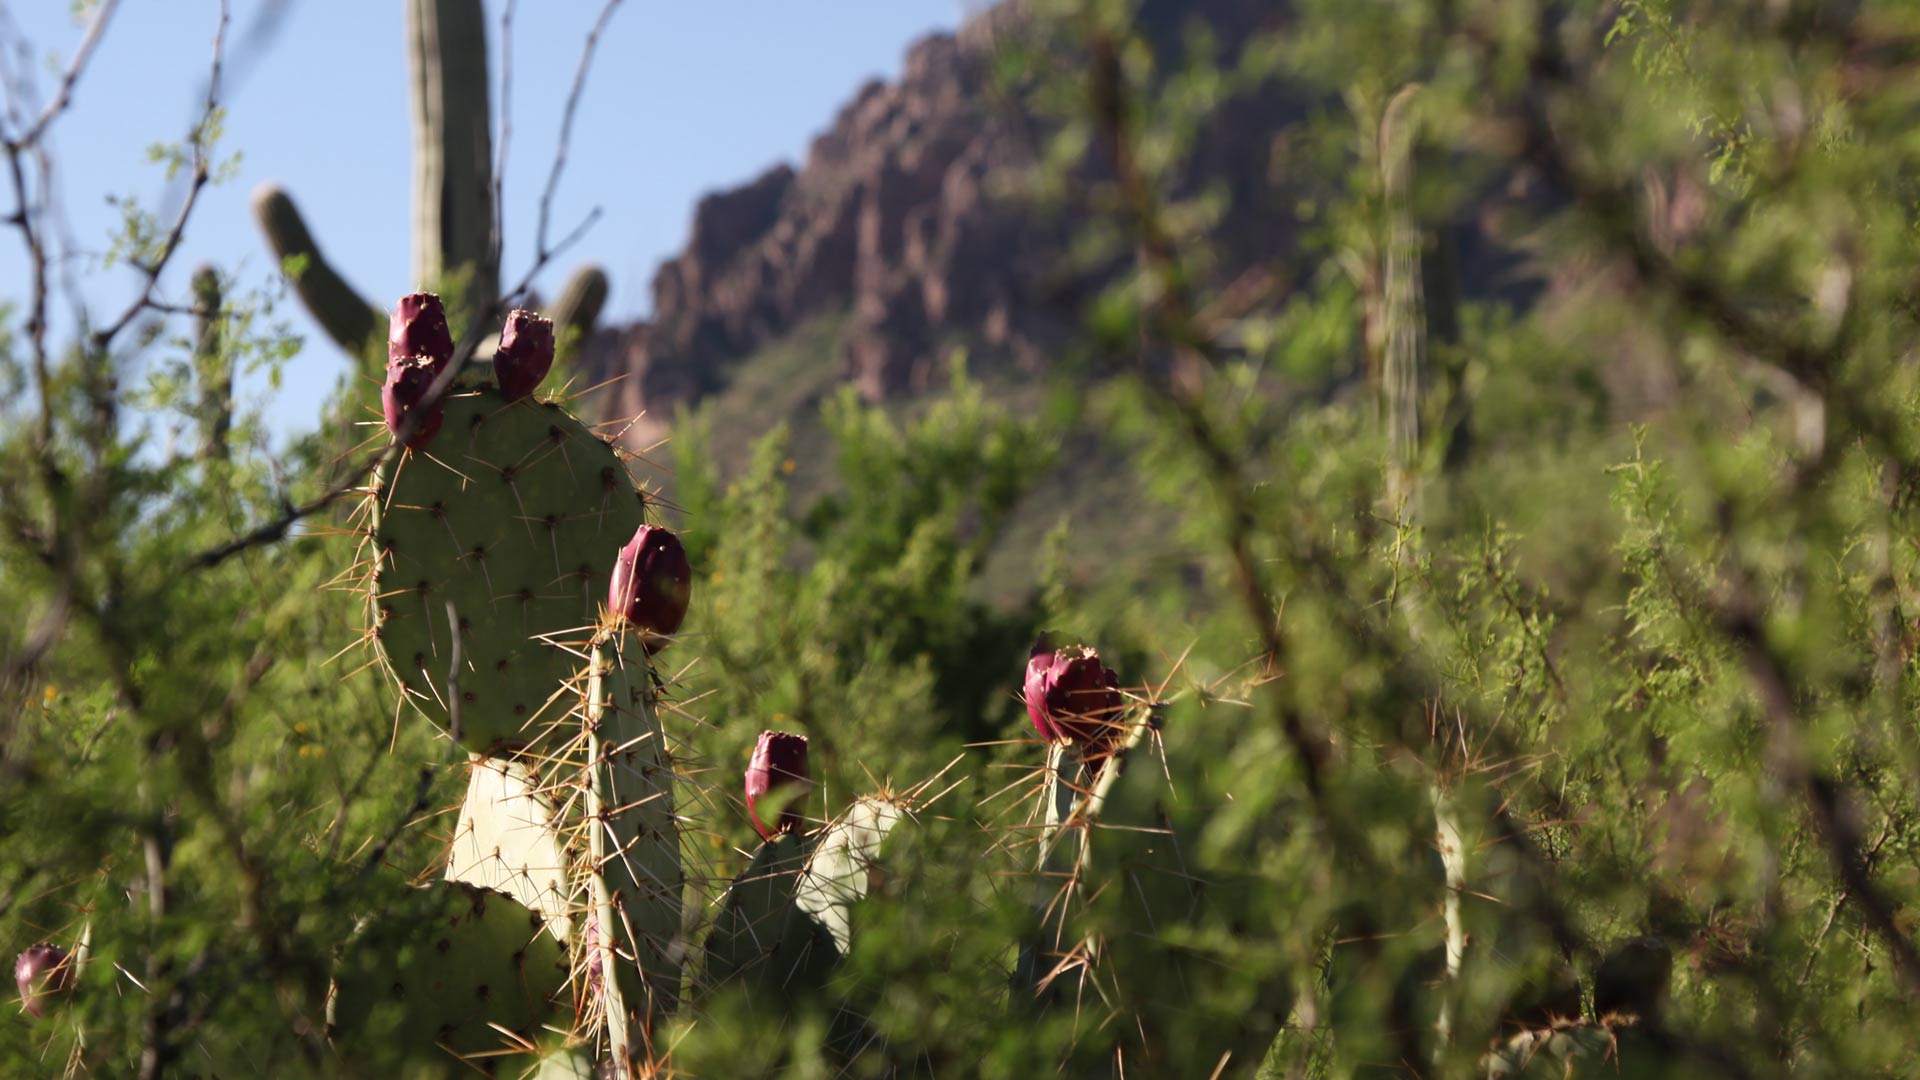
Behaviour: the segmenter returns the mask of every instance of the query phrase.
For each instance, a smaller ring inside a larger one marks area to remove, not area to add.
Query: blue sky
[[[647,314],[652,271],[683,244],[698,195],[751,177],[779,160],[800,161],[810,140],[866,78],[897,75],[906,46],[928,31],[953,28],[973,5],[969,0],[624,0],[602,41],[576,121],[570,159],[555,202],[553,232],[561,235],[597,204],[600,223],[539,280],[549,294],[583,259],[601,262],[613,281],[606,319],[626,320]],[[386,304],[409,289],[409,132],[401,10],[399,0],[292,0],[268,47],[242,56],[245,31],[269,0],[233,0],[226,146],[242,155],[237,179],[204,193],[185,244],[163,284],[178,297],[193,266],[208,260],[259,283],[275,266],[248,213],[247,196],[262,181],[278,181],[290,189],[331,261],[369,300]],[[152,205],[168,194],[159,170],[146,162],[146,146],[183,135],[203,86],[217,9],[215,0],[124,0],[52,141],[66,213],[78,248],[99,252],[117,219],[109,195],[132,195]],[[505,280],[517,280],[531,260],[539,194],[552,159],[560,115],[586,32],[602,8],[601,0],[519,0],[514,20],[511,152],[505,190]],[[300,310],[293,312],[308,344],[267,413],[277,432],[312,427],[319,402],[345,371],[344,359]],[[36,47],[43,94],[80,37],[68,0],[0,0],[0,10]],[[0,234],[0,295],[20,296],[27,272],[16,233]],[[94,272],[81,287],[97,305],[122,305],[133,294],[130,276]],[[498,111],[499,17],[505,0],[486,0],[496,32],[490,46]],[[256,399],[267,391],[257,382],[242,391]]]

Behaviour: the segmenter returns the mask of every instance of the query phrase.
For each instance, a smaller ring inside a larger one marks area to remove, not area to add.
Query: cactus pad
[[[453,727],[445,689],[456,628],[463,659],[458,675],[460,740],[474,752],[493,753],[526,745],[539,735],[540,719],[557,719],[565,710],[546,711],[547,705],[583,665],[579,654],[552,644],[559,640],[583,641],[597,617],[615,554],[642,522],[644,502],[612,447],[556,405],[528,399],[508,403],[494,389],[459,389],[446,400],[443,427],[425,453],[411,452],[377,479],[372,497],[377,564],[370,599],[378,649],[409,700],[441,728]],[[449,625],[449,601],[459,625]]]
[[[568,854],[556,823],[552,801],[541,789],[532,768],[521,761],[475,755],[470,763],[470,781],[448,852],[445,879],[503,892],[546,919],[549,932],[559,941],[566,941],[573,923],[566,885]]]
[[[590,674],[599,673],[598,686],[586,694],[587,723],[595,725],[600,760],[591,763],[604,786],[605,860],[600,869],[616,910],[614,950],[631,963],[620,963],[621,972],[638,971],[640,983],[621,988],[628,1010],[657,1018],[675,1007],[678,998],[682,957],[686,950],[681,922],[684,881],[675,808],[672,758],[654,705],[644,653],[636,646],[623,657],[614,647],[618,639],[608,639],[593,647]],[[588,889],[576,889],[584,903]]]
[[[460,1057],[484,1063],[509,1046],[533,1047],[549,1026],[564,1030],[572,1019],[566,1007],[564,948],[544,929],[544,919],[502,894],[463,884],[440,884],[426,887],[435,892],[435,912],[426,928],[406,919],[377,919],[343,949],[328,1020],[349,1060],[358,1056],[353,1047],[395,1042],[413,1049],[420,1060],[456,1066]]]
[[[883,844],[906,813],[900,803],[882,796],[863,797],[826,828],[806,839],[785,832],[764,843],[751,864],[733,883],[706,944],[706,975],[715,986],[744,976],[752,985],[770,986],[789,994],[818,989],[851,946],[851,906],[865,896]]]
[[[788,832],[764,842],[747,868],[733,881],[705,945],[705,976],[710,987],[717,988],[738,982],[750,988],[769,987],[777,993],[806,991],[821,985],[840,954],[832,936],[823,925],[806,914],[794,903],[794,895],[813,845],[811,840]]]

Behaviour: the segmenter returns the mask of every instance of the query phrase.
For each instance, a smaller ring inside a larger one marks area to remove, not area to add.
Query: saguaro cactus
[[[413,277],[418,284],[457,283],[461,289],[450,311],[456,326],[469,326],[499,295],[499,279],[485,16],[481,0],[406,0],[403,6],[410,72],[409,89],[413,136]],[[253,207],[257,223],[279,259],[297,258],[305,266],[292,282],[304,304],[334,341],[355,357],[364,357],[379,326],[379,314],[327,260],[288,192],[271,182],[254,192]],[[575,271],[549,310],[565,342],[590,332],[608,292],[604,270],[590,264]]]

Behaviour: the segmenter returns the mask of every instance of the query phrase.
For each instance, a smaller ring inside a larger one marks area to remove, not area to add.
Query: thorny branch
[[[1241,598],[1261,640],[1265,664],[1276,673],[1286,661],[1287,649],[1280,618],[1252,548],[1257,520],[1241,461],[1221,442],[1205,414],[1201,397],[1218,348],[1200,324],[1177,243],[1167,230],[1150,185],[1136,161],[1128,93],[1117,41],[1097,30],[1090,37],[1092,111],[1124,211],[1137,235],[1141,272],[1153,275],[1152,312],[1154,325],[1176,349],[1176,366],[1163,395],[1190,440],[1207,461],[1209,476],[1227,514],[1226,538]],[[1306,785],[1317,801],[1323,797],[1332,755],[1331,743],[1290,703],[1282,702],[1282,722],[1286,737],[1302,763]]]
[[[60,79],[54,95],[29,127],[18,135],[4,137],[4,144],[9,153],[38,145],[46,132],[71,103],[74,90],[118,6],[119,0],[103,0],[90,21],[88,27]]]
[[[1243,468],[1214,432],[1200,398],[1220,347],[1195,312],[1177,245],[1157,213],[1153,192],[1132,156],[1128,93],[1117,40],[1096,29],[1089,36],[1092,112],[1125,218],[1133,231],[1140,270],[1151,278],[1146,291],[1152,328],[1174,349],[1175,366],[1161,390],[1182,430],[1206,462],[1213,485],[1228,514],[1224,542],[1232,557],[1239,591],[1271,664],[1278,665],[1286,648],[1277,613],[1251,551],[1256,520]],[[1755,321],[1744,308],[1702,275],[1680,270],[1635,229],[1631,193],[1587,181],[1556,151],[1541,89],[1566,79],[1565,69],[1536,64],[1534,83],[1521,91],[1527,122],[1527,151],[1574,196],[1579,211],[1621,228],[1617,237],[1644,282],[1663,289],[1706,317],[1729,340],[1771,360],[1797,379],[1835,395],[1828,377],[1848,346],[1856,320],[1850,307],[1830,340],[1818,347]],[[1762,686],[1772,685],[1780,692],[1764,695],[1784,755],[1800,765],[1794,781],[1804,791],[1847,894],[1857,898],[1870,925],[1888,942],[1904,980],[1920,986],[1920,956],[1893,922],[1890,906],[1874,884],[1842,805],[1845,788],[1806,769],[1804,749],[1797,745],[1799,722],[1777,665],[1753,624],[1745,628],[1723,620],[1723,629],[1748,647],[1749,662]],[[1591,946],[1553,890],[1542,888],[1524,914],[1545,927],[1564,954],[1591,953]],[[1324,739],[1303,729],[1283,707],[1283,727],[1319,803],[1331,759]],[[1686,1052],[1700,1064],[1730,1078],[1750,1075],[1736,1053],[1694,1035],[1680,1040],[1664,1028],[1649,1028],[1649,1034]],[[1385,655],[1405,656],[1408,651],[1369,623],[1364,605],[1334,604],[1349,634]],[[1555,877],[1550,861],[1528,839],[1522,826],[1503,805],[1493,815],[1522,858],[1546,883]],[[1432,699],[1442,684],[1415,664],[1404,661],[1388,666],[1389,680],[1407,700]],[[1326,551],[1291,551],[1330,594],[1344,594],[1346,587]],[[1551,33],[1540,33],[1543,48],[1551,48]]]
[[[1536,31],[1537,51],[1529,64],[1532,84],[1515,105],[1521,127],[1523,155],[1574,197],[1575,208],[1599,227],[1602,239],[1629,261],[1644,287],[1664,291],[1703,316],[1731,346],[1767,361],[1821,395],[1827,408],[1838,418],[1850,421],[1897,461],[1901,449],[1876,403],[1849,389],[1838,375],[1859,324],[1858,304],[1852,295],[1829,341],[1817,345],[1792,328],[1759,321],[1715,279],[1678,267],[1645,236],[1630,196],[1621,187],[1590,175],[1560,141],[1548,114],[1549,89],[1564,96],[1578,89],[1555,35],[1545,26]],[[1787,667],[1763,633],[1746,566],[1730,565],[1726,577],[1739,591],[1727,601],[1705,600],[1720,632],[1738,646],[1769,722],[1774,767],[1803,798],[1839,880],[1858,905],[1868,926],[1884,942],[1909,993],[1920,993],[1920,950],[1899,926],[1892,903],[1873,881],[1858,828],[1842,809],[1853,793],[1841,780],[1820,773],[1809,760],[1794,686]],[[1796,508],[1834,466],[1837,454],[1822,454],[1799,463],[1786,484]],[[1729,542],[1737,525],[1729,512],[1718,518]]]

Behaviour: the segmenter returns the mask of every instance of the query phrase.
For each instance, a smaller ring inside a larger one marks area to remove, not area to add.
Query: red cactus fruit
[[[683,546],[676,535],[660,526],[643,525],[620,551],[611,577],[608,602],[610,610],[623,617],[642,634],[643,644],[649,652],[659,649],[679,629],[690,603],[692,572]]]
[[[385,424],[390,432],[398,437],[408,417],[413,414],[435,380],[437,368],[429,358],[395,360],[388,365],[382,397]],[[431,411],[421,416],[407,444],[412,449],[423,449],[439,431],[443,419],[444,402],[436,402]]]
[[[1028,664],[1024,687],[1024,698],[1031,721],[1042,739],[1048,742],[1068,741],[1079,745],[1096,745],[1108,739],[1116,731],[1124,706],[1116,674],[1100,662],[1096,650],[1083,645],[1048,651],[1043,643],[1036,643]]]
[[[431,360],[436,371],[445,365],[452,356],[454,346],[440,297],[430,293],[417,293],[403,296],[390,316],[389,341],[389,362],[423,357]]]
[[[807,797],[812,785],[808,759],[808,740],[802,735],[764,730],[758,739],[745,774],[745,797],[750,819],[757,832],[765,839],[799,827]]]
[[[48,999],[65,993],[71,988],[73,971],[68,950],[49,943],[37,943],[17,956],[15,967],[16,982],[25,1011],[37,1018],[45,1015],[44,1008]]]
[[[552,322],[532,312],[516,309],[508,315],[501,333],[494,359],[495,376],[503,396],[510,401],[518,400],[532,393],[549,372],[556,352]]]

